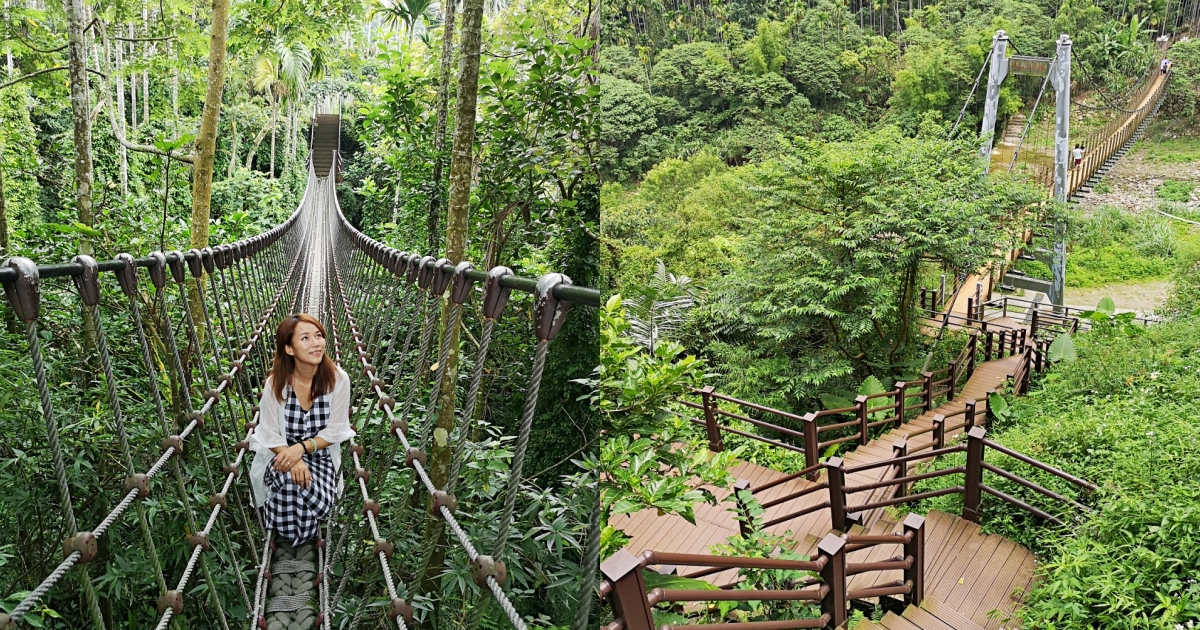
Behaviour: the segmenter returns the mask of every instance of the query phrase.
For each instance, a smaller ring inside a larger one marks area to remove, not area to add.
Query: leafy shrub
[[[1157,197],[1168,201],[1185,202],[1189,201],[1193,192],[1197,187],[1196,183],[1174,180],[1166,180],[1157,187],[1156,192]]]

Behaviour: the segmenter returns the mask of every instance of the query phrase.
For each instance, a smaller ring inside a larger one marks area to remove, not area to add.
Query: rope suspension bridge
[[[39,265],[26,258],[10,258],[0,271],[8,302],[24,329],[66,529],[62,560],[9,614],[0,614],[0,629],[27,627],[21,620],[71,572],[75,572],[92,626],[106,628],[91,572],[113,527],[132,519],[154,571],[158,630],[184,615],[189,593],[207,592],[200,603],[221,626],[268,630],[332,628],[334,612],[343,608],[350,580],[369,575],[364,559],[379,565],[382,583],[377,589],[389,627],[412,628],[419,585],[401,582],[397,563],[414,559],[416,580],[450,560],[434,553],[437,543],[403,551],[385,537],[384,519],[411,524],[427,523],[468,562],[475,600],[466,625],[476,628],[491,605],[517,630],[529,627],[512,602],[506,559],[548,350],[573,306],[599,307],[599,293],[554,272],[537,279],[521,278],[504,266],[481,271],[470,264],[393,250],[356,230],[340,211],[335,186],[343,163],[337,151],[338,116],[324,114],[316,118],[307,187],[297,210],[281,224],[256,237],[201,250],[158,252],[137,259],[126,253],[104,263],[82,255],[65,264]],[[245,463],[260,412],[257,402],[271,362],[275,328],[284,317],[301,310],[327,323],[331,357],[351,375],[351,420],[358,428],[342,470],[346,483],[316,541],[296,547],[275,539],[250,501]],[[68,464],[39,328],[45,285],[70,278],[95,337],[97,366],[104,377],[110,419],[120,445],[124,494],[102,521],[90,527],[77,518]],[[460,506],[454,493],[464,469],[494,333],[513,291],[531,294],[535,349],[509,472],[493,483],[503,488],[498,530],[492,539],[471,538],[464,524],[479,506]],[[133,446],[105,327],[123,314],[133,329],[162,441],[153,459]],[[172,571],[152,533],[147,505],[161,474],[174,489],[186,517],[188,555],[179,572]],[[599,549],[599,511],[580,527],[585,542],[573,629],[588,628]],[[459,328],[469,324],[481,331],[469,359],[471,378],[442,390]],[[226,611],[214,582],[214,561],[235,575],[244,616]],[[379,499],[390,476],[392,487],[408,488],[413,495],[385,509]],[[439,410],[465,400],[454,427],[438,427]],[[125,299],[122,308],[100,298],[113,277]],[[454,445],[448,461],[429,461],[431,442]],[[348,627],[356,628],[374,609],[363,603],[354,608]],[[199,477],[188,476],[182,460],[194,451],[192,470],[201,469]],[[165,344],[165,365],[155,360],[154,339]],[[147,321],[141,303],[150,303],[155,316]],[[172,392],[159,391],[162,375],[172,384]],[[193,501],[198,494],[208,494],[207,505]]]

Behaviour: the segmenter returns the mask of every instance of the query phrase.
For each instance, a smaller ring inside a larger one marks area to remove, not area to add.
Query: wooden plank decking
[[[950,515],[933,512],[926,520],[926,593],[986,630],[999,627],[999,620],[987,620],[986,613],[995,608],[1009,613],[1016,604],[1008,595],[1014,588],[1027,589],[1033,573],[1034,559],[1029,551],[997,536],[983,535],[975,524]],[[709,553],[711,545],[724,543],[739,530],[726,498],[730,492],[715,489],[718,505],[698,505],[695,510],[696,526],[674,515],[659,516],[653,509],[611,519],[610,523],[631,537],[628,549],[635,554],[648,550],[684,553]],[[937,414],[948,416],[963,410],[967,399],[983,399],[986,391],[994,389],[1010,377],[1017,364],[1017,356],[978,365],[955,400],[946,403],[842,456],[848,468],[891,458],[893,441],[906,436],[910,452],[933,444],[933,417]],[[793,541],[793,549],[803,554],[812,554],[818,540],[831,530],[830,514],[827,508],[767,528],[770,532],[786,536]],[[786,476],[778,471],[740,461],[732,472],[736,478],[747,480],[752,488]],[[819,491],[765,510],[764,522],[826,501],[826,492]],[[898,527],[882,508],[866,515],[864,527],[853,527],[852,532],[890,533]],[[810,487],[814,483],[798,478],[755,495],[762,504]],[[850,588],[857,589],[898,580],[899,571],[887,573],[876,572],[857,576]],[[895,556],[898,548],[880,546],[851,553],[848,561],[859,562]],[[876,482],[885,469],[880,468],[847,475],[847,486]],[[949,444],[961,437],[962,415],[947,420],[946,440]],[[869,500],[867,491],[849,495],[848,505],[863,504],[892,496],[880,490]],[[704,578],[722,586],[736,580],[737,570],[730,570]]]

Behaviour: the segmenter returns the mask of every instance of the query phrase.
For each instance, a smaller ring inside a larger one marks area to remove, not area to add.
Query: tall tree
[[[209,229],[211,193],[217,134],[225,75],[226,43],[230,0],[213,0],[206,93],[199,132],[196,141],[193,180],[190,243],[193,248],[204,248],[209,246]]]
[[[462,18],[460,67],[457,89],[455,128],[450,169],[450,186],[447,219],[445,257],[456,264],[463,259],[467,247],[469,205],[472,179],[480,58],[483,0],[465,0]],[[450,305],[445,301],[441,317],[443,334],[450,335],[449,345],[450,351],[442,373],[435,438],[430,451],[430,477],[437,488],[445,488],[448,481],[453,447],[449,439],[454,429],[455,386],[457,382],[459,325],[450,325]],[[426,521],[425,544],[435,550],[422,581],[422,590],[427,593],[435,591],[444,560],[444,530],[440,519],[430,516]]]
[[[436,251],[438,244],[438,220],[441,210],[443,195],[443,173],[445,158],[444,154],[448,113],[451,71],[454,51],[455,1],[445,1],[443,9],[443,35],[438,96],[434,137],[434,160],[432,174],[433,189],[430,198],[428,225],[429,251]]]

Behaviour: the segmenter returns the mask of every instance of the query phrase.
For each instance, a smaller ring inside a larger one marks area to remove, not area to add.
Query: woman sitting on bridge
[[[318,537],[320,523],[328,514],[341,490],[340,475],[340,443],[355,436],[349,421],[350,385],[348,375],[325,354],[325,330],[318,320],[302,312],[284,318],[277,328],[275,357],[260,402],[259,423],[251,438],[251,446],[255,453],[251,474],[255,507],[263,506],[267,529],[274,531],[276,536],[297,546]]]

